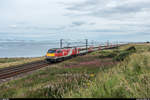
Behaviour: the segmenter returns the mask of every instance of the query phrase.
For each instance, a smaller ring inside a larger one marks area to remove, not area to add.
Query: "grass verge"
[[[78,98],[149,98],[150,96],[150,88],[149,90],[150,84],[150,62],[150,53],[148,50],[149,47],[145,47],[142,45],[135,45],[136,48],[138,53],[134,53],[126,57],[125,58],[123,61],[116,66],[99,72],[94,80],[90,82],[90,86],[88,88],[80,87],[81,88],[77,91],[73,90],[72,91],[65,94],[64,97],[71,98],[75,97]],[[140,50],[140,48],[143,49],[142,47],[146,48],[144,50]]]

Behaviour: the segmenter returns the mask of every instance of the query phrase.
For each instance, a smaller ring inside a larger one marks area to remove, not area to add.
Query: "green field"
[[[146,98],[150,97],[150,89],[147,87],[150,87],[150,44],[131,44],[129,45],[123,46],[117,49],[106,50],[93,52],[88,54],[84,56],[79,56],[65,61],[57,64],[51,65],[50,66],[34,72],[26,77],[20,78],[0,85],[0,98],[57,98],[112,98]]]

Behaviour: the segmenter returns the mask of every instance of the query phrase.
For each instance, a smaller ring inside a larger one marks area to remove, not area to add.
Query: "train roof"
[[[48,50],[53,50],[62,49],[75,48],[86,48],[86,46],[84,45],[82,46],[75,46],[69,47],[57,48],[52,48]],[[87,47],[91,47],[90,46],[94,47],[98,47],[100,46],[97,46],[87,45]],[[105,47],[106,46],[102,46],[100,47]]]
[[[60,48],[51,48],[48,50],[55,50]]]
[[[61,49],[66,48],[74,48],[72,47],[64,47]]]

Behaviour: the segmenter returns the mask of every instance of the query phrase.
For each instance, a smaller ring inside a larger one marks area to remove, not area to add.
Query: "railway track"
[[[30,63],[18,66],[4,68],[0,69],[0,80],[8,78],[13,77],[20,74],[32,71],[38,69],[43,68],[41,67],[45,67],[49,65],[51,65],[45,61],[38,61],[36,62]]]

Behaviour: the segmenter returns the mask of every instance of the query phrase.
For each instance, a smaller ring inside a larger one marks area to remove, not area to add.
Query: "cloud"
[[[150,21],[148,20],[150,17],[150,0],[53,0],[36,0],[38,1],[32,0],[0,0],[0,12],[3,13],[0,17],[0,33],[1,37],[7,32],[9,36],[13,35],[17,37],[19,35],[22,37],[28,36],[31,37],[37,36],[46,38],[48,33],[53,33],[53,35],[51,34],[48,36],[54,38],[65,37],[80,38],[86,36],[90,38],[97,38],[98,36],[103,37],[105,33],[111,39],[110,35],[118,35],[123,36],[119,38],[123,38],[126,33],[129,37],[135,35],[135,37],[141,35],[145,35],[149,36],[149,31]],[[78,33],[81,35],[74,35]],[[56,33],[62,33],[59,35]]]
[[[84,21],[73,21],[71,25],[71,28],[73,25],[73,27],[77,26],[81,26],[87,23],[83,22]]]
[[[67,4],[64,5],[67,11],[69,11],[64,15],[72,18],[81,19],[90,25],[92,26],[90,26],[85,28],[84,31],[95,32],[104,32],[111,33],[111,32],[115,34],[116,31],[116,34],[135,34],[133,35],[139,34],[141,35],[145,33],[148,34],[150,21],[144,19],[148,19],[150,16],[150,1],[146,0],[86,0],[77,3]]]
[[[88,30],[88,32],[125,32],[123,30],[119,30],[111,29],[94,29],[92,30]]]
[[[136,0],[124,0],[126,1],[120,0],[105,0],[107,1],[101,0],[85,0],[85,2],[75,4],[69,5],[71,6],[67,5],[70,7],[66,7],[67,10],[73,13],[72,14],[72,15],[77,16],[86,16],[103,17],[117,17],[118,19],[118,15],[120,17],[125,15],[132,14],[137,14],[135,13],[147,10],[150,10],[150,1],[142,0],[144,1]],[[137,1],[138,2],[133,2],[133,1]]]
[[[20,30],[18,29],[29,30],[61,30],[65,29],[65,26],[49,27],[47,26],[48,27],[39,26],[27,25],[21,24],[23,25],[19,24],[21,25],[17,24],[19,25],[10,25],[9,28],[15,29]]]
[[[10,28],[17,28],[17,25],[13,24],[15,25],[9,25]]]
[[[93,22],[90,22],[89,25],[95,25],[97,23]]]

